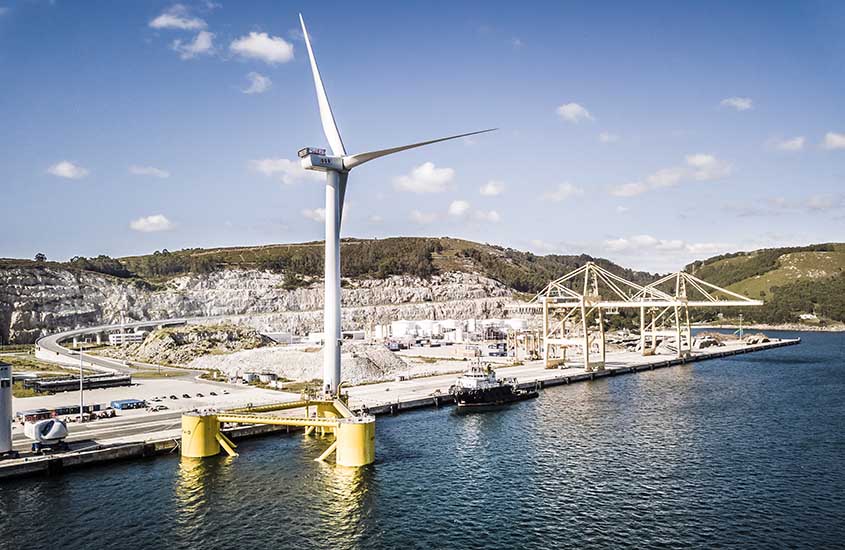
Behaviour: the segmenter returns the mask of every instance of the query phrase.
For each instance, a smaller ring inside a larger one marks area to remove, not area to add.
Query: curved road
[[[187,324],[190,319],[173,319],[135,322],[117,325],[103,325],[72,330],[53,334],[39,338],[36,342],[36,357],[43,360],[60,363],[66,365],[79,364],[79,353],[73,350],[64,347],[59,343],[77,337],[100,333],[104,333],[116,330],[179,325]],[[128,368],[123,361],[83,353],[83,364],[87,367],[110,372],[133,373],[132,369]],[[150,365],[155,368],[159,365]]]

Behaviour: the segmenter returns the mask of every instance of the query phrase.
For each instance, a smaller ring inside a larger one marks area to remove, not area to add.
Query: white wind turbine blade
[[[497,130],[497,128],[483,130],[461,134],[407,145],[381,150],[350,155],[343,157],[343,164],[345,169],[349,170],[364,163],[387,155],[439,142],[465,137]]]
[[[338,129],[334,118],[312,49],[308,33],[302,15],[299,14],[302,29],[309,57],[318,101],[320,116],[325,135],[335,156],[345,156],[346,152]]]

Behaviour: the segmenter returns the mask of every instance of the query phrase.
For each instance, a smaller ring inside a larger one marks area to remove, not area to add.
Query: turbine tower
[[[324,309],[324,344],[323,389],[326,393],[335,394],[341,381],[340,359],[341,331],[340,276],[340,231],[345,193],[350,170],[366,162],[391,154],[422,146],[496,130],[490,129],[456,135],[380,150],[348,155],[336,124],[318,68],[303,17],[299,14],[300,21],[310,62],[323,129],[333,155],[327,155],[325,149],[307,147],[298,152],[303,169],[326,172],[325,241],[324,282],[325,286]]]

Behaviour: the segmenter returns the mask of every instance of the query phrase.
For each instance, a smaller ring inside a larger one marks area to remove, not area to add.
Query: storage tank
[[[0,454],[8,453],[12,451],[12,435],[11,431],[12,415],[12,375],[11,366],[4,363],[0,363]]]
[[[505,324],[511,329],[517,331],[527,330],[527,320],[519,318],[506,319]]]
[[[402,320],[391,322],[391,333],[394,338],[402,338],[408,336],[416,336],[416,323],[412,321]]]
[[[416,322],[417,332],[417,336],[429,337],[434,334],[434,326],[435,322],[433,320],[425,319]]]

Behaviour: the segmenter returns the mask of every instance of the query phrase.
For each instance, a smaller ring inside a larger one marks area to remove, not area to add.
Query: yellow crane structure
[[[317,431],[322,434],[333,434],[336,440],[315,460],[323,462],[334,453],[337,466],[358,467],[373,463],[375,459],[375,418],[371,415],[355,415],[340,397],[334,399],[302,400],[252,407],[236,408],[223,411],[193,411],[182,415],[181,453],[183,457],[200,458],[215,456],[223,450],[231,456],[237,456],[235,444],[220,431],[223,423],[304,427],[306,436]],[[287,416],[265,415],[263,413],[303,408],[307,411],[305,416]],[[309,414],[313,406],[315,415]]]
[[[655,353],[659,338],[673,339],[678,358],[689,356],[692,347],[689,308],[711,308],[760,306],[764,303],[709,283],[683,271],[672,273],[644,286],[627,280],[591,262],[551,282],[530,301],[528,307],[542,307],[543,358],[547,369],[565,363],[567,347],[580,351],[582,364],[587,372],[604,368],[606,356],[605,316],[616,314],[622,309],[639,309],[640,340],[639,347],[644,356]]]

